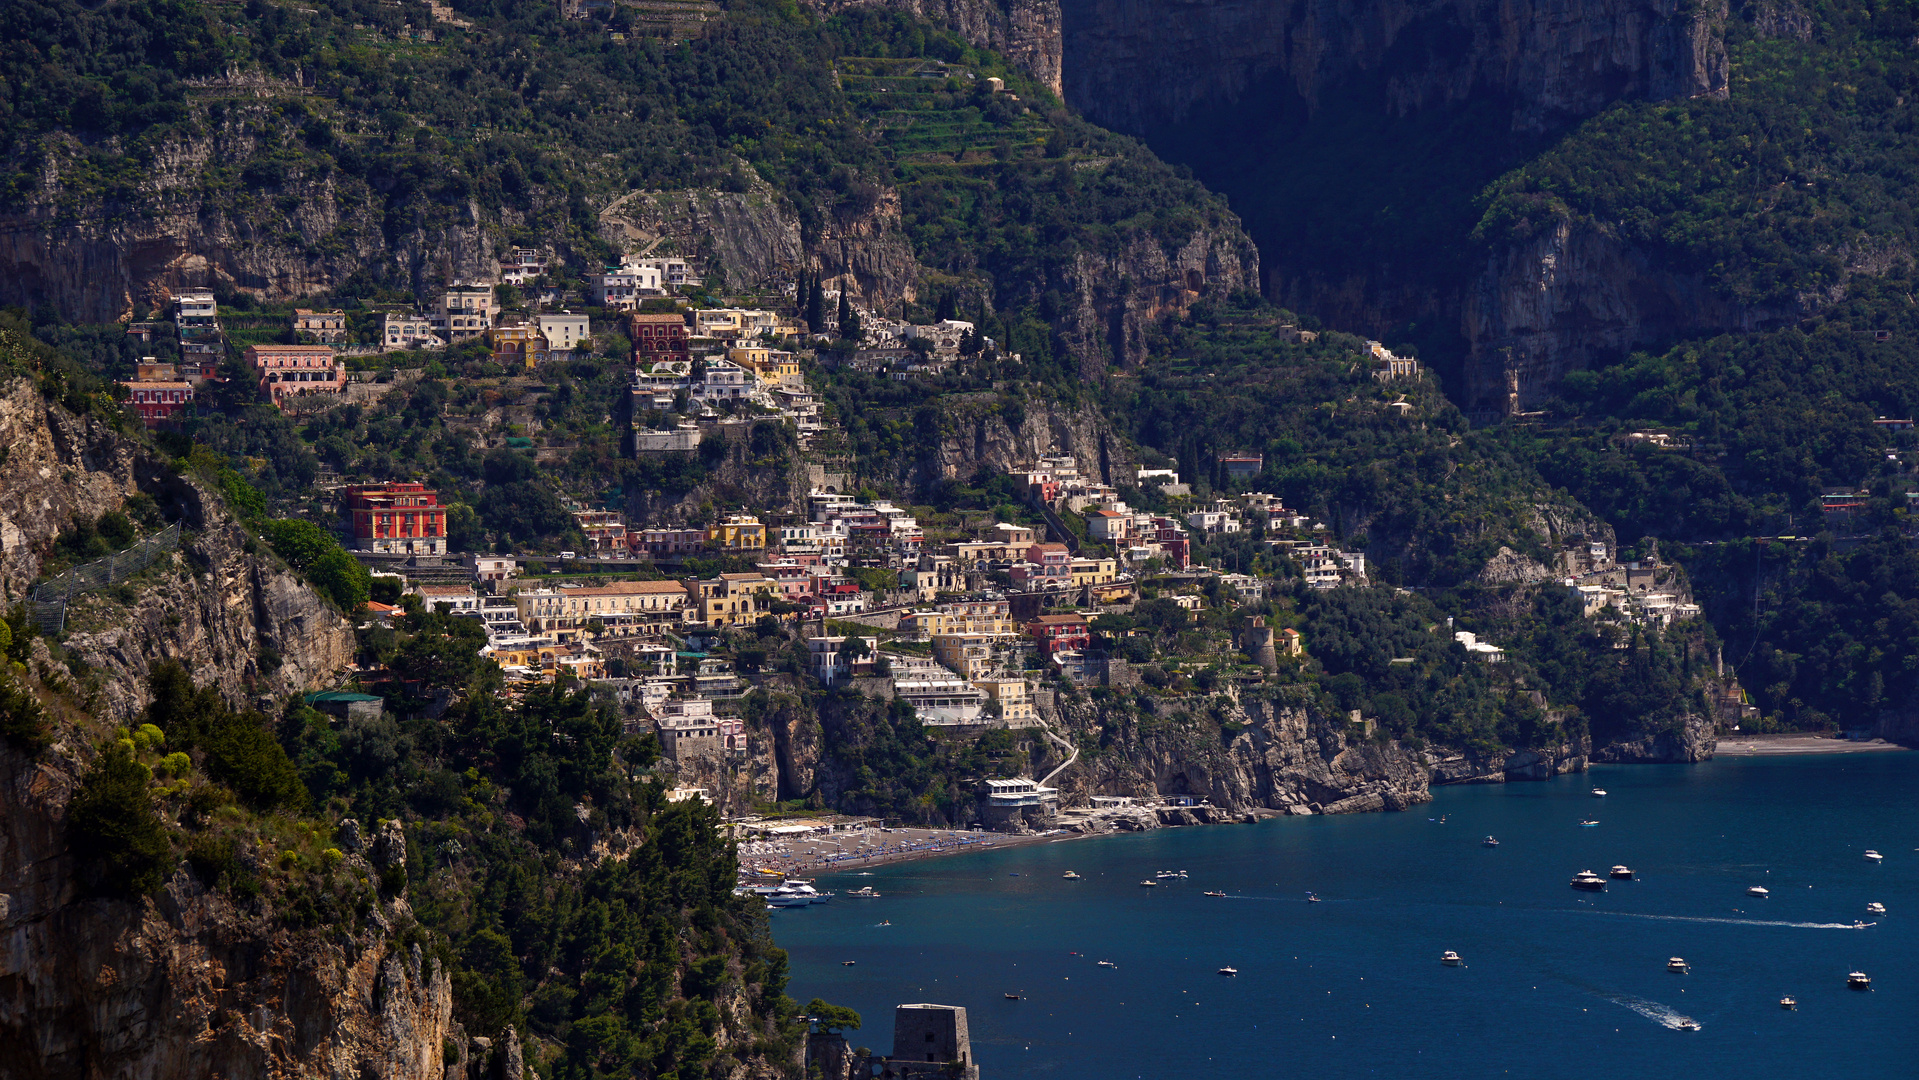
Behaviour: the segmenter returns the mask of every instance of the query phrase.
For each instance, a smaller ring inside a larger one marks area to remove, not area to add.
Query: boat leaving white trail
[[[1652,920],[1791,928],[1814,929],[1853,930],[1866,928],[1877,924],[1833,923],[1783,921],[1713,917],[1664,915],[1596,910],[1572,909],[1586,914]]]
[[[1702,1026],[1698,1022],[1668,1006],[1655,1002],[1626,995],[1601,994],[1601,998],[1622,1006],[1660,1025],[1672,1030],[1700,1030]]]

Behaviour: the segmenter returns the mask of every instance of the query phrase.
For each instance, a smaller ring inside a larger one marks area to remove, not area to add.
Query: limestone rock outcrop
[[[1682,718],[1677,730],[1657,733],[1635,740],[1606,744],[1595,748],[1591,759],[1596,762],[1665,764],[1670,763],[1696,763],[1711,759],[1716,751],[1717,739],[1712,721],[1704,717],[1688,714]]]
[[[1101,707],[1089,700],[1066,700],[1040,709],[1066,735],[1118,730],[1097,753],[1058,777],[1063,805],[1084,805],[1092,794],[1191,795],[1231,814],[1262,808],[1298,814],[1401,810],[1430,800],[1427,768],[1422,754],[1396,743],[1355,742],[1347,737],[1340,719],[1320,715],[1307,704],[1248,700],[1225,708],[1222,719],[1199,715],[1218,703],[1169,698],[1149,715],[1127,715],[1116,724],[1102,724]]]
[[[76,416],[44,397],[27,378],[14,378],[0,387],[0,492],[0,594],[13,601],[26,595],[56,537],[80,517],[94,519],[142,493],[183,526],[181,549],[145,571],[136,585],[78,595],[68,607],[66,649],[98,673],[98,709],[123,723],[144,707],[149,666],[166,658],[183,662],[199,685],[217,685],[235,708],[321,686],[350,663],[355,645],[353,626],[234,521],[219,500],[191,480],[165,470],[140,446],[94,415]]]
[[[387,929],[400,911],[374,913],[363,930],[288,930],[276,911],[210,890],[185,866],[174,873],[158,896],[135,901],[89,897],[77,890],[63,824],[66,808],[87,765],[64,741],[32,760],[0,744],[0,1061],[9,1080],[63,1080],[74,1077],[141,1077],[153,1080],[195,1080],[208,1076],[314,1078],[374,1076],[396,1080],[444,1080],[444,1048],[456,1034],[448,972]]]

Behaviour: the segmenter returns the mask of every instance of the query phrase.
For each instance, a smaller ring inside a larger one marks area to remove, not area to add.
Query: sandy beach
[[[1903,746],[1880,739],[1857,741],[1803,734],[1722,737],[1718,742],[1715,755],[1732,757],[1813,754],[1837,754],[1907,750]]]

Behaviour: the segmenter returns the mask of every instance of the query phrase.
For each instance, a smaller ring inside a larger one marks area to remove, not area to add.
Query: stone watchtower
[[[1266,671],[1276,671],[1278,667],[1274,631],[1261,616],[1247,617],[1242,633],[1242,646],[1251,659]]]
[[[884,1063],[883,1076],[904,1077],[951,1077],[955,1080],[978,1080],[978,1068],[971,1055],[966,1011],[965,1007],[933,1004],[904,1004],[896,1007],[893,1055]]]

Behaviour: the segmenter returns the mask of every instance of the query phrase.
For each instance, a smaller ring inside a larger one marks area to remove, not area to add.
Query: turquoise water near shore
[[[820,879],[842,895],[830,904],[770,913],[776,940],[792,954],[792,997],[819,997],[860,1010],[867,1023],[852,1041],[888,1053],[894,1004],[922,1001],[966,1005],[982,1077],[1432,1076],[1904,1077],[1919,1070],[1919,752],[1818,757],[1724,759],[1697,766],[1617,766],[1546,782],[1437,789],[1433,803],[1405,813],[1276,820],[1255,825],[1172,829],[967,855]],[[1628,864],[1639,877],[1591,895],[1568,888],[1574,872]],[[1160,870],[1187,870],[1189,878],[1148,889],[1137,884]],[[1873,975],[1872,993],[1849,992],[1844,979],[1855,968]],[[844,892],[871,884],[883,898],[852,901]],[[1690,976],[1665,971],[1670,955],[1690,961]],[[1458,950],[1468,966],[1443,968],[1439,954]],[[1785,993],[1799,999],[1796,1013],[1777,1006]],[[1769,888],[1769,900],[1747,897],[1751,885]]]

